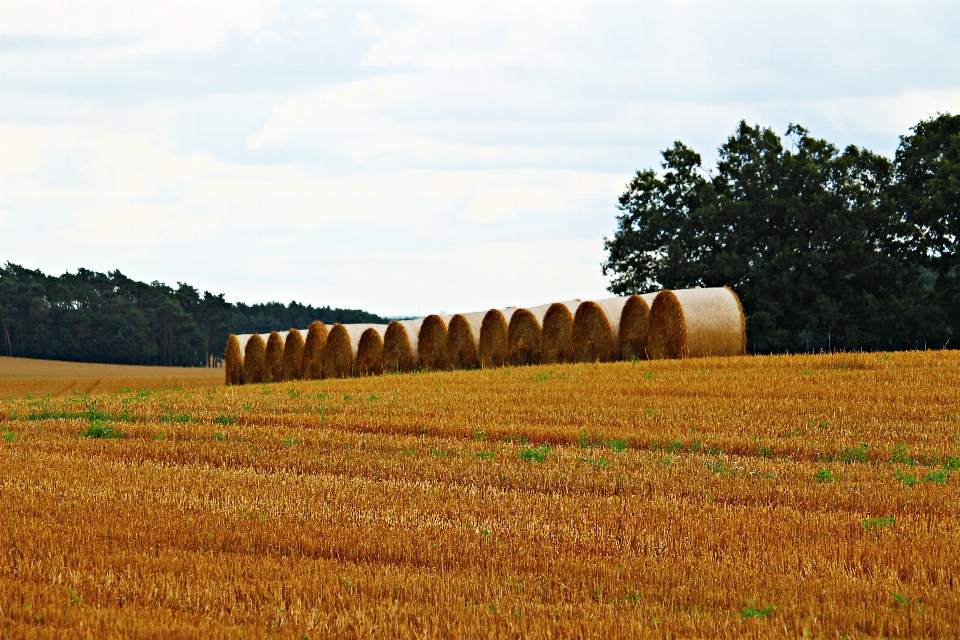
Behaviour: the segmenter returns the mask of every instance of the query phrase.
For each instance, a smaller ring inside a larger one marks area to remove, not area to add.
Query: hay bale
[[[443,370],[447,368],[447,340],[448,332],[445,320],[440,315],[430,315],[424,318],[419,330],[417,343],[418,359],[418,365],[422,370],[430,371]]]
[[[343,378],[355,375],[359,343],[364,332],[371,328],[381,332],[386,328],[382,325],[358,324],[351,324],[345,325],[338,323],[330,330],[323,355],[323,378]]]
[[[620,318],[619,329],[620,357],[624,360],[645,360],[649,358],[647,347],[650,307],[657,294],[653,293],[639,295],[635,294],[628,297],[623,307]]]
[[[651,307],[649,326],[648,350],[651,358],[683,358],[742,355],[746,353],[746,323],[741,304],[736,294],[729,287],[661,291],[656,297]]]
[[[580,304],[580,300],[566,301],[550,304],[542,321],[542,360],[544,364],[568,363],[573,361],[572,330],[574,315]]]
[[[284,348],[283,337],[280,332],[272,331],[268,338],[265,351],[265,359],[264,382],[277,382],[282,381],[283,373],[283,352]]]
[[[453,369],[470,369],[478,366],[478,338],[483,320],[487,312],[476,312],[464,314],[457,314],[452,316],[448,324],[447,345],[447,365]]]
[[[384,369],[383,360],[383,348],[384,344],[380,329],[369,327],[362,333],[358,342],[357,353],[355,368],[357,376],[381,375]]]
[[[485,313],[481,326],[480,337],[478,343],[478,358],[482,368],[502,367],[506,362],[509,354],[508,325],[505,315],[501,310],[492,309]],[[507,311],[512,315],[516,308],[508,308]]]
[[[226,385],[239,385],[243,383],[243,359],[241,353],[239,341],[236,335],[231,334],[228,338],[225,349],[224,363]]]
[[[384,371],[389,373],[398,372],[408,372],[413,370],[417,364],[418,355],[417,340],[423,319],[416,319],[407,321],[394,321],[389,324],[384,335],[384,347],[383,351]]]
[[[244,375],[246,384],[254,384],[263,382],[265,377],[266,361],[265,355],[266,349],[266,344],[260,335],[256,334],[252,334],[246,342],[244,350]]]
[[[542,343],[542,328],[541,324],[546,313],[551,305],[547,304],[535,307],[518,309],[511,315],[508,327],[508,356],[507,361],[513,366],[541,364],[543,360]]]
[[[304,348],[304,340],[300,331],[295,328],[291,328],[288,332],[284,343],[282,371],[283,380],[286,381],[303,379],[302,360]]]
[[[320,321],[315,321],[309,326],[306,339],[304,346],[301,366],[304,379],[318,379],[322,378],[322,355],[327,340],[328,332],[325,324]]]
[[[580,304],[574,317],[571,337],[573,349],[573,361],[578,362],[609,362],[619,359],[619,351],[618,336],[621,312],[626,300],[623,296],[596,301],[588,301]]]

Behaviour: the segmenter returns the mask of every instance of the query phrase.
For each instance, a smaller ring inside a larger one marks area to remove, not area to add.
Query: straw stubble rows
[[[0,607],[3,635],[58,635],[71,625],[94,633],[122,633],[318,637],[334,634],[387,637],[475,635],[541,637],[588,635],[782,635],[955,636],[960,620],[957,561],[960,403],[960,357],[947,351],[909,354],[734,358],[516,368],[64,398],[6,401],[2,406]]]

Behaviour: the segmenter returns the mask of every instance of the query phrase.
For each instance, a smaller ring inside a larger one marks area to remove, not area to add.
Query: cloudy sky
[[[101,1],[0,1],[0,259],[55,274],[81,267],[224,293],[229,301],[301,301],[405,316],[605,296],[602,238],[615,230],[616,199],[635,170],[659,166],[659,151],[679,139],[699,150],[707,165],[741,118],[783,131],[794,122],[841,146],[853,143],[892,156],[900,136],[919,120],[941,112],[960,112],[960,12],[953,2],[509,2]]]

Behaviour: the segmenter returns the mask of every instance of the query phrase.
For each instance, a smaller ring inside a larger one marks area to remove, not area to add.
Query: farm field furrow
[[[371,637],[743,637],[956,637],[960,632],[960,352],[932,352],[763,357],[544,366],[207,388],[146,390],[6,399],[0,405],[0,636]]]

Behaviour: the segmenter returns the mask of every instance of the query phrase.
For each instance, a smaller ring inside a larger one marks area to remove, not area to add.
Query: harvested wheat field
[[[960,634],[960,352],[725,358],[560,365],[66,397],[5,400],[0,404],[0,457],[0,636],[305,637],[819,637],[956,637]]]
[[[0,356],[0,399],[31,396],[56,396],[79,394],[113,393],[124,390],[150,390],[172,387],[188,388],[221,386],[224,382],[224,368],[210,368],[139,366],[99,364],[56,361]]]

